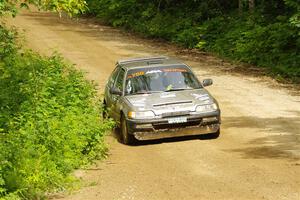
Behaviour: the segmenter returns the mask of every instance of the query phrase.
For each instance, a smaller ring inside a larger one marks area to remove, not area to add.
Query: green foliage
[[[94,159],[99,159],[105,157],[106,149],[103,139],[104,133],[114,125],[109,121],[103,121],[100,116],[101,110],[99,101],[96,97],[96,92],[93,84],[84,79],[83,73],[77,71],[74,67],[67,64],[57,55],[46,58],[29,51],[22,52],[17,51],[17,47],[14,43],[14,34],[0,26],[0,36],[1,40],[0,51],[0,138],[0,199],[15,199],[22,198],[37,199],[43,197],[44,193],[63,190],[72,182],[73,178],[69,175],[73,170],[89,163]]]
[[[164,39],[188,48],[195,48],[216,53],[221,56],[235,60],[268,68],[273,74],[292,79],[298,83],[300,80],[299,35],[300,37],[299,26],[300,28],[299,13],[300,5],[298,0],[280,0],[256,1],[256,8],[252,13],[246,10],[248,1],[242,1],[245,8],[243,13],[238,13],[238,1],[214,0],[208,0],[204,1],[196,0],[192,1],[164,0],[154,0],[150,1],[138,0],[87,0],[89,11],[108,23],[114,26],[120,26],[143,34],[148,37]]]
[[[0,16],[4,15],[4,14],[8,13],[14,16],[15,16],[15,15],[17,11],[16,6],[16,2],[12,1],[4,0],[0,0]]]
[[[62,12],[64,12],[71,16],[72,16],[84,13],[86,9],[87,9],[85,0],[21,0],[23,1],[17,0],[0,0],[0,16],[2,16],[6,14],[9,14],[15,16],[17,13],[19,7],[22,8],[29,8],[29,4],[34,5],[42,9],[51,11],[55,11],[59,13],[61,15]]]
[[[74,16],[84,13],[87,8],[86,6],[86,2],[83,0],[43,0],[41,1],[36,1],[35,4],[39,7],[45,10],[55,11],[59,13],[61,15],[62,12],[66,12],[69,16]]]
[[[297,53],[299,46],[300,46],[298,32],[297,28],[288,23],[288,18],[283,16],[279,16],[276,22],[270,24],[256,16],[245,16],[245,18],[228,16],[229,17],[218,17],[203,24],[204,27],[203,36],[207,42],[204,49],[215,52],[223,56],[246,63],[254,64],[259,66],[268,67],[274,73],[287,78],[299,79],[300,75],[300,67],[299,69],[300,57],[299,52]]]

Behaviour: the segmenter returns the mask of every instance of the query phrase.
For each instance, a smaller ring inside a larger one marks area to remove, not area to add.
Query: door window
[[[124,80],[125,70],[123,69],[122,68],[118,76],[118,77],[115,82],[115,87],[119,89],[121,91],[123,91],[123,86]]]
[[[113,72],[112,73],[109,79],[108,84],[109,88],[111,88],[113,86],[117,76],[121,69],[121,68],[117,66]]]

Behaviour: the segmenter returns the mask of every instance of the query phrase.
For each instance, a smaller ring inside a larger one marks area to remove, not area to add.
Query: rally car
[[[219,137],[221,120],[219,106],[216,100],[204,87],[212,85],[213,81],[210,79],[204,79],[201,83],[197,78],[189,66],[183,63],[167,57],[147,57],[122,60],[118,61],[115,68],[106,84],[104,96],[104,117],[108,117],[113,118],[120,129],[120,139],[125,144],[129,144],[137,140],[147,140],[194,135],[208,134],[214,138]]]

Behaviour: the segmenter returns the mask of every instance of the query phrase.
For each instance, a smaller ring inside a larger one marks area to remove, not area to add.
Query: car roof
[[[133,58],[121,60],[118,61],[117,64],[118,65],[128,70],[131,69],[141,68],[150,67],[163,66],[178,65],[182,65],[186,66],[185,64],[177,60],[164,56],[159,56],[155,57],[149,57]]]

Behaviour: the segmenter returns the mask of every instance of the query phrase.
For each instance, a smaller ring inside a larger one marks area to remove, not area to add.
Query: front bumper
[[[150,140],[176,137],[197,135],[215,133],[220,129],[221,120],[220,119],[220,111],[215,111],[217,112],[196,115],[192,115],[184,116],[188,118],[186,123],[171,124],[167,123],[170,118],[166,118],[151,120],[127,120],[128,129],[129,133],[134,135],[137,140]]]

